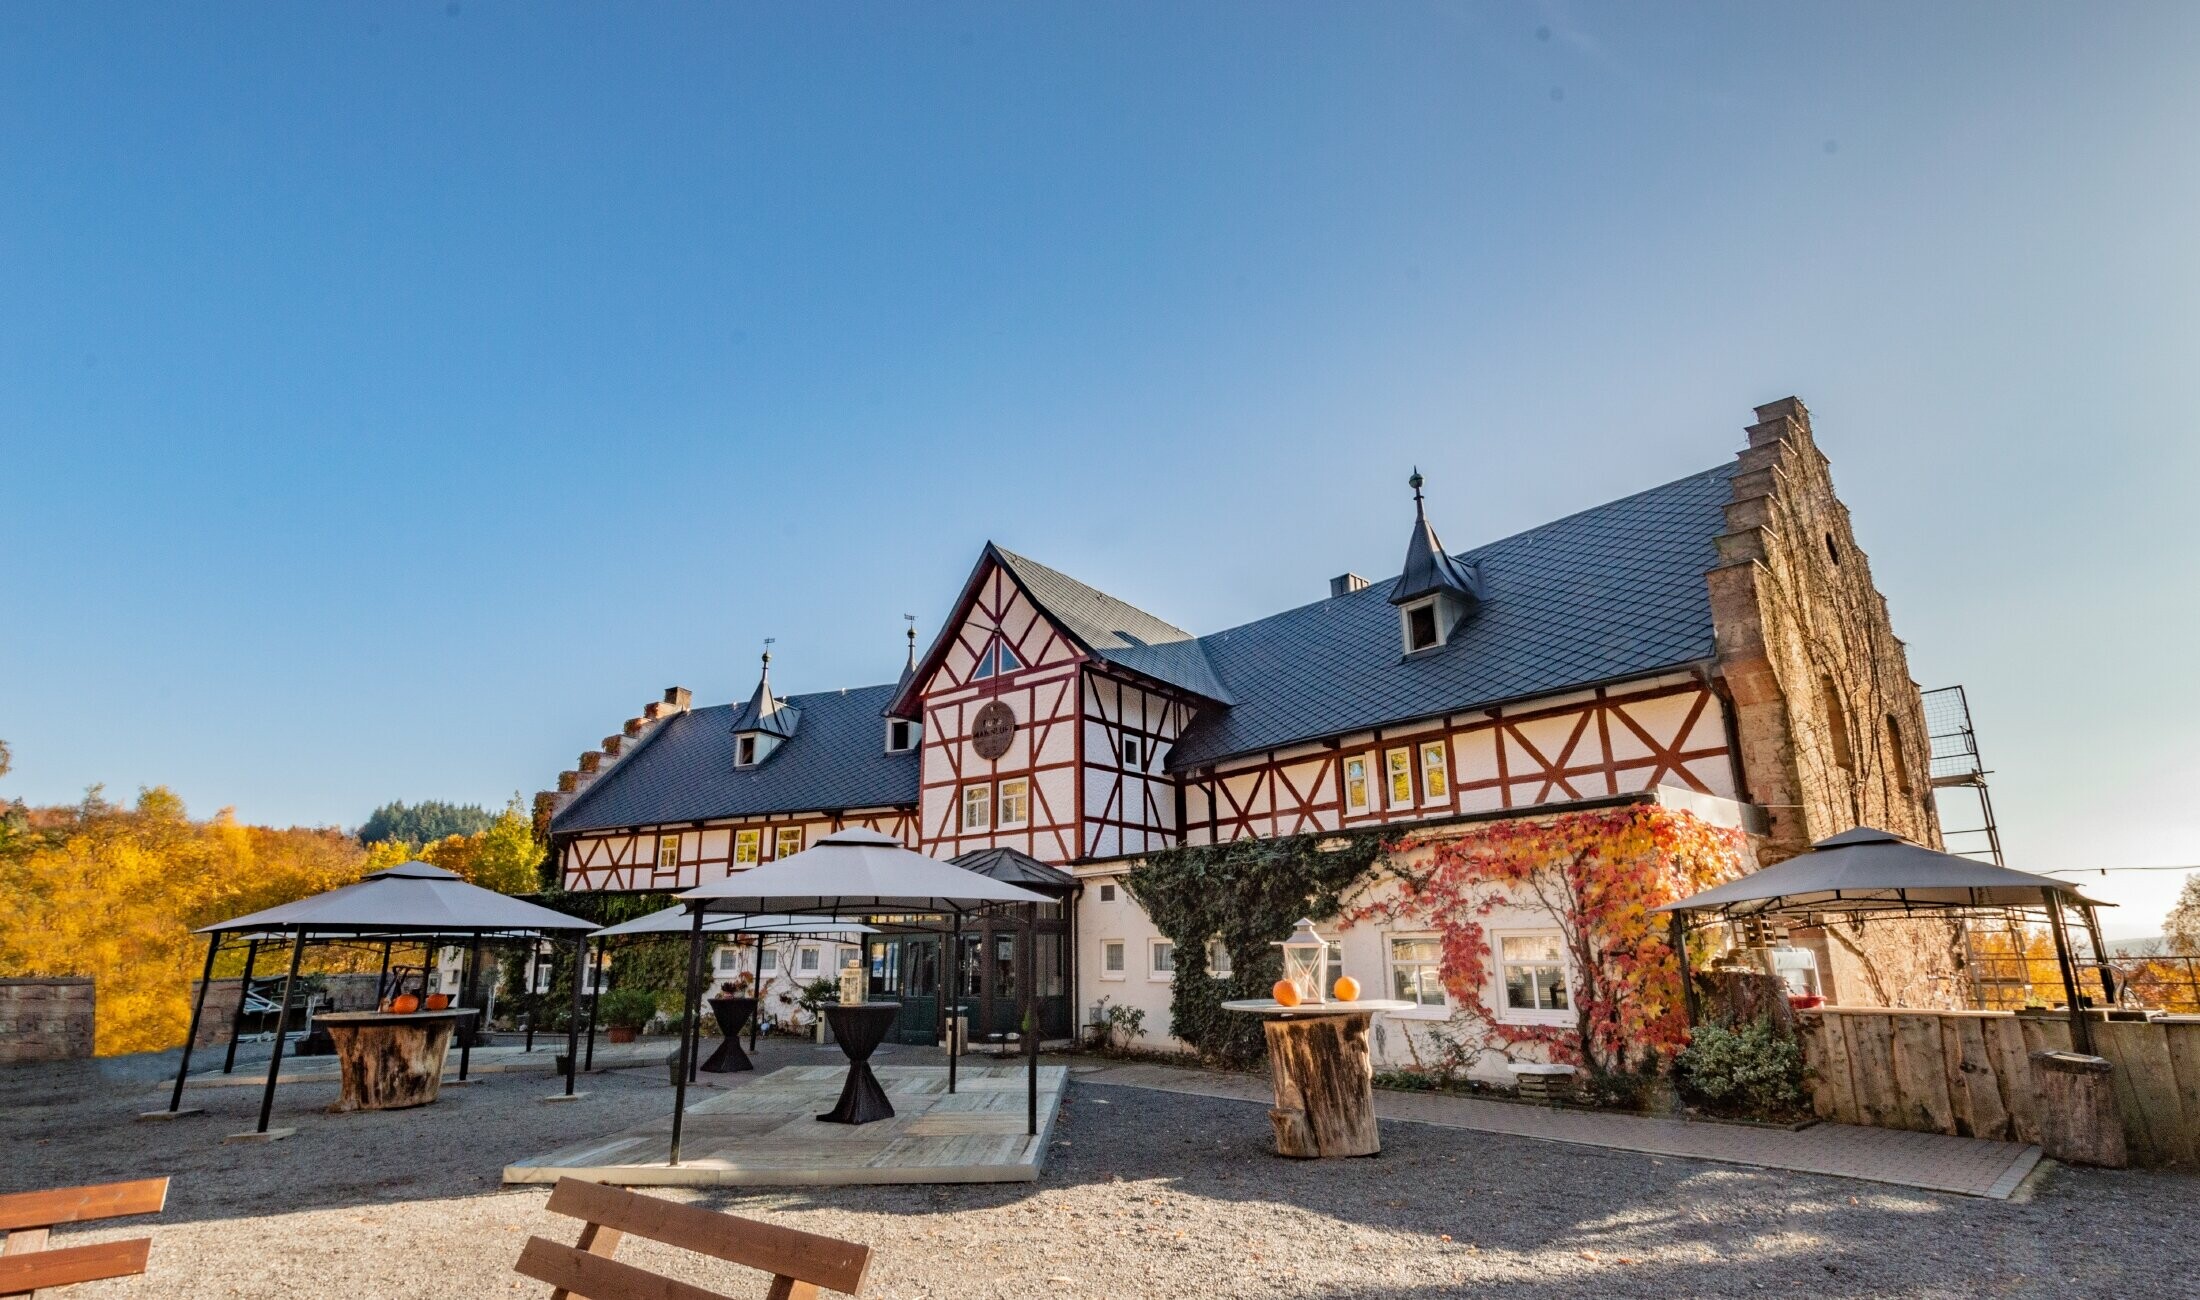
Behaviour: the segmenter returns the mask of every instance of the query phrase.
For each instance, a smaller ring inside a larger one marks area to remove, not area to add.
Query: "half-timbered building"
[[[1340,575],[1320,600],[1200,636],[1034,560],[989,543],[922,654],[913,639],[896,683],[779,697],[766,670],[748,703],[696,709],[678,687],[587,754],[538,803],[567,889],[661,890],[685,887],[795,851],[826,829],[865,824],[941,858],[1056,871],[1064,904],[1029,966],[1006,928],[961,955],[985,999],[1031,977],[1049,996],[1051,1034],[1102,997],[1146,1009],[1148,1023],[1165,1027],[1174,952],[1120,886],[1142,856],[1170,846],[1385,826],[1426,839],[1475,822],[1652,801],[1746,832],[1762,861],[1863,821],[1936,843],[1920,697],[1799,401],[1761,407],[1739,458],[1517,534],[1453,553],[1439,539],[1418,472],[1400,571],[1379,581]],[[875,993],[908,998],[936,996],[944,955],[919,934],[879,939],[868,961]],[[1343,961],[1427,998],[1425,936],[1345,934]],[[1491,932],[1536,951],[1549,922],[1526,909],[1492,918]],[[1827,981],[1854,978],[1869,955],[1819,937]],[[1493,959],[1489,1006],[1505,1011],[1507,962]]]

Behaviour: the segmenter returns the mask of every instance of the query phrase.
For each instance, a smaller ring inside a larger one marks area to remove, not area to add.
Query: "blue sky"
[[[890,679],[905,611],[932,628],[989,536],[1200,631],[1315,598],[1336,571],[1394,572],[1418,463],[1445,541],[1461,548],[1727,459],[1757,402],[1804,397],[1922,683],[1968,685],[2016,866],[2200,863],[2191,514],[2200,461],[2188,386],[2200,348],[2200,8],[2181,6],[563,5],[559,3],[0,7],[0,552],[0,729],[18,760],[0,793],[44,802],[157,782],[257,821],[353,824],[389,797],[496,801],[536,789],[671,682],[714,702],[747,692],[765,635],[789,690]],[[2124,932],[2149,930],[2179,877],[2112,877]]]

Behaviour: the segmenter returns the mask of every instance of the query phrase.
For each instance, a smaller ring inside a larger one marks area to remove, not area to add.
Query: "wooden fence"
[[[1823,1119],[1890,1128],[2032,1142],[2040,1140],[2039,1094],[2028,1056],[2035,1050],[2070,1050],[2067,1020],[2006,1013],[1827,1008],[1798,1017],[1811,1075],[1814,1111]],[[2113,1062],[2117,1102],[2133,1164],[2150,1167],[2200,1164],[2200,1020],[2099,1023],[2092,1025],[2095,1052]]]

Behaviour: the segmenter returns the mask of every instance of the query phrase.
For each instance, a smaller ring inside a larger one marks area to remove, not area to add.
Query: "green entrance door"
[[[940,942],[938,936],[908,934],[874,939],[869,943],[869,995],[879,1001],[900,1001],[901,1009],[890,1034],[891,1042],[929,1046],[937,1041],[940,1006]]]

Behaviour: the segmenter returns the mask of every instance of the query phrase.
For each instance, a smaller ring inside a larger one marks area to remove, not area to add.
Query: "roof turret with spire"
[[[1467,603],[1479,600],[1481,595],[1479,576],[1472,565],[1448,556],[1427,519],[1422,491],[1425,480],[1416,466],[1408,481],[1413,491],[1416,514],[1401,575],[1393,584],[1389,598],[1393,605],[1403,605],[1437,593],[1448,593]]]
[[[768,648],[762,653],[762,670],[757,687],[749,700],[736,715],[733,730],[736,736],[736,766],[747,766],[762,762],[777,745],[793,736],[800,721],[801,711],[775,695],[769,681],[770,652]]]

